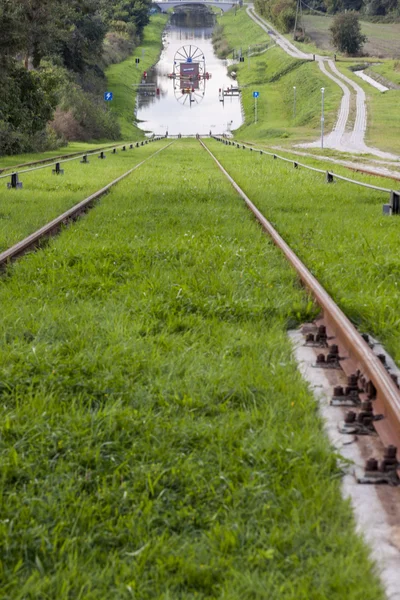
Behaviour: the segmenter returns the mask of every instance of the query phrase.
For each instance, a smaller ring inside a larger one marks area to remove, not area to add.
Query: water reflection
[[[159,61],[156,66],[144,75],[138,91],[136,116],[139,121],[138,125],[141,129],[158,134],[192,134],[225,133],[237,128],[242,124],[240,97],[226,97],[221,101],[220,90],[232,85],[233,81],[227,74],[226,63],[215,56],[211,41],[212,33],[215,23],[213,14],[203,9],[189,12],[178,12],[174,14],[164,33],[164,47]]]

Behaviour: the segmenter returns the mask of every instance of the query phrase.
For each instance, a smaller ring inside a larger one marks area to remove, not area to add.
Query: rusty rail
[[[83,212],[96,200],[105,194],[113,187],[132,173],[146,162],[170,146],[174,142],[171,142],[160,149],[108,184],[104,187],[80,202],[33,233],[0,254],[0,268],[3,268],[12,260],[23,254],[32,248],[37,246],[42,239],[54,234],[58,230],[69,221]]]
[[[272,225],[262,214],[238,185],[204,143],[199,139],[201,145],[210,155],[266,231],[294,268],[302,281],[312,294],[324,313],[324,317],[337,337],[345,347],[349,355],[359,367],[358,367],[369,379],[373,386],[376,397],[376,404],[386,418],[384,419],[385,425],[379,426],[381,439],[384,443],[397,445],[400,439],[400,391],[386,370],[382,363],[346,316],[329,295],[323,287],[292,250]]]
[[[389,194],[394,193],[399,194],[400,192],[392,189],[373,185],[362,182],[337,174],[332,171],[324,169],[316,168],[293,159],[289,158],[245,144],[223,139],[216,136],[212,136],[216,141],[224,143],[224,144],[239,147],[246,148],[257,153],[266,155],[282,161],[290,163],[296,167],[300,167],[315,172],[323,174],[331,181],[335,178],[356,185],[384,192]],[[346,169],[357,172],[378,177],[388,178],[394,181],[400,181],[400,177],[385,175],[373,171],[369,171],[361,168],[354,168],[341,165]]]

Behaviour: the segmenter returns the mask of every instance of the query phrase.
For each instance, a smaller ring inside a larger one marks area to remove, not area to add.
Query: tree
[[[0,0],[0,69],[5,67],[7,62],[14,57],[15,54],[23,48],[21,19],[22,17],[22,8],[20,4],[9,0]]]
[[[367,41],[367,37],[361,33],[361,28],[357,14],[353,12],[348,12],[346,13],[341,13],[335,16],[332,26],[330,28],[333,45],[341,52],[351,55],[355,55],[359,54],[363,45]]]

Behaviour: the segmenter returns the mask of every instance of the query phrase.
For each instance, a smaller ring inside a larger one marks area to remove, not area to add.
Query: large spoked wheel
[[[185,106],[190,107],[193,105],[199,104],[203,100],[205,93],[205,89],[196,89],[192,91],[188,89],[186,91],[183,87],[182,90],[179,85],[174,85],[174,93],[175,97],[179,103]]]
[[[204,64],[205,58],[203,53],[201,49],[194,45],[185,45],[178,49],[175,54],[174,59],[174,64],[184,62],[198,62]]]
[[[197,46],[191,44],[183,46],[176,51],[174,58],[174,91],[175,97],[180,104],[189,107],[198,104],[203,100],[205,93],[205,81],[206,77],[205,66],[205,59],[203,51]],[[194,77],[188,76],[183,76],[184,65],[189,65],[191,64],[196,65],[196,68]]]

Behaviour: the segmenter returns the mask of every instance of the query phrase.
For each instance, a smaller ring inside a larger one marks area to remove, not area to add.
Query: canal
[[[227,73],[227,61],[219,59],[215,54],[212,43],[212,33],[215,26],[215,16],[206,8],[201,6],[197,9],[180,9],[172,15],[163,35],[163,50],[158,63],[142,79],[142,85],[138,87],[136,114],[138,125],[142,130],[156,134],[164,134],[168,131],[169,135],[218,134],[229,133],[240,126],[243,121],[239,95],[222,96],[221,91],[238,85]],[[188,72],[195,74],[189,77]]]

